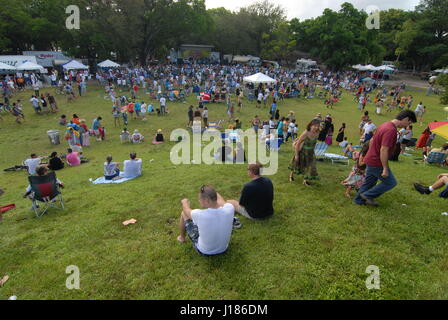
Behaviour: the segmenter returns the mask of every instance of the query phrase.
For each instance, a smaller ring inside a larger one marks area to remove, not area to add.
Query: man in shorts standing
[[[229,244],[233,228],[234,212],[233,206],[225,201],[216,191],[212,186],[205,185],[201,187],[199,194],[199,201],[203,209],[192,210],[188,199],[183,199],[181,202],[183,208],[180,219],[180,234],[176,239],[182,243],[186,243],[186,233],[191,240],[196,251],[200,254],[206,256],[216,255],[224,253],[227,249]]]

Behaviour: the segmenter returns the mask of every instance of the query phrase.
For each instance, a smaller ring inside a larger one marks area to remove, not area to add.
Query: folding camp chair
[[[447,156],[447,154],[446,153],[438,152],[430,152],[426,159],[425,163],[432,164],[437,164],[441,166],[445,163]]]
[[[328,145],[324,142],[320,142],[316,144],[314,152],[315,152],[316,159],[327,160],[331,160],[332,164],[336,162],[341,162],[347,165],[349,165],[349,159],[348,157],[332,153],[327,153]]]
[[[63,199],[58,187],[57,182],[56,176],[54,172],[51,172],[44,176],[30,176],[28,177],[32,193],[33,191],[32,205],[32,209],[35,213],[37,218],[43,216],[50,207],[65,210]],[[38,202],[42,206],[38,207]]]

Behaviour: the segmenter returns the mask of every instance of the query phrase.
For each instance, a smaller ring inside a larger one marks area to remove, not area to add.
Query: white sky
[[[376,6],[381,10],[386,10],[392,8],[407,10],[412,10],[419,4],[420,0],[340,0],[270,0],[270,2],[281,5],[286,11],[288,19],[298,18],[302,21],[308,18],[312,18],[321,15],[325,8],[329,8],[335,11],[339,11],[341,3],[348,2],[353,4],[355,8],[366,10],[370,6]],[[224,7],[229,10],[236,11],[241,7],[247,6],[258,1],[254,0],[206,0],[206,5],[207,9],[213,8]]]

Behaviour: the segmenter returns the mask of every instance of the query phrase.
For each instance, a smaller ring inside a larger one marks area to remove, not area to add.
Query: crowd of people
[[[357,205],[379,206],[375,199],[396,186],[397,182],[389,166],[398,147],[399,153],[404,154],[413,137],[412,124],[421,121],[426,108],[421,102],[412,112],[413,96],[405,95],[404,86],[387,89],[381,77],[371,74],[373,81],[361,81],[367,74],[362,75],[356,72],[314,72],[302,74],[284,68],[262,69],[247,66],[195,65],[161,65],[141,68],[101,71],[96,74],[96,80],[106,89],[104,98],[112,102],[111,112],[115,127],[122,127],[120,138],[121,142],[140,143],[149,140],[137,129],[127,131],[131,120],[147,121],[149,115],[165,116],[170,114],[167,102],[184,102],[191,94],[199,97],[197,106],[186,106],[188,120],[187,125],[195,132],[195,124],[201,131],[221,125],[210,121],[208,104],[221,103],[227,105],[228,129],[235,131],[242,128],[242,121],[234,115],[243,108],[243,97],[255,105],[256,116],[247,125],[269,145],[276,138],[282,143],[291,141],[293,152],[289,167],[289,179],[292,183],[297,175],[303,176],[303,185],[311,186],[313,180],[319,180],[315,148],[318,141],[332,146],[334,134],[339,145],[355,162],[348,176],[342,183],[345,187],[345,195],[350,198],[352,190],[358,191],[353,201]],[[270,180],[260,175],[261,164],[248,164],[248,175],[251,181],[243,187],[240,199],[226,201],[212,186],[204,185],[199,191],[200,210],[192,210],[188,199],[181,200],[182,210],[179,222],[180,228],[179,242],[185,242],[188,235],[197,251],[203,255],[216,255],[227,251],[232,229],[242,227],[239,219],[235,217],[235,212],[249,219],[264,219],[273,215],[274,186]],[[69,121],[66,115],[61,115],[58,123],[66,128],[65,137],[69,146],[66,155],[59,155],[55,151],[47,158],[33,154],[24,163],[30,175],[44,175],[50,170],[60,170],[67,166],[78,166],[87,161],[81,148],[90,146],[90,137],[94,137],[99,142],[105,140],[106,135],[101,116],[95,117],[89,130],[85,120],[74,113]],[[289,111],[283,115],[278,107],[288,98],[320,99],[327,109],[335,108],[343,94],[353,95],[361,114],[361,121],[359,125],[359,144],[349,143],[344,122],[336,133],[331,113],[324,117],[319,112],[299,135],[295,111]],[[115,180],[122,177],[133,178],[142,175],[142,160],[131,152],[130,159],[123,162],[123,172],[110,154],[103,165],[105,180]],[[78,96],[85,95],[87,77],[84,71],[63,76],[57,83],[52,77],[52,83],[67,95],[68,102],[76,98],[72,84],[78,87]],[[40,94],[37,89],[30,102],[36,113],[59,112],[55,98],[49,94]],[[216,157],[224,162],[247,163],[243,145],[235,141],[236,147],[234,154],[230,154],[225,143]],[[376,126],[366,109],[367,103],[373,103],[377,114],[386,106],[388,112],[400,109],[397,118]],[[252,84],[243,82],[243,77],[261,70],[278,81],[274,84]],[[447,175],[441,175],[432,187],[415,186],[419,192],[428,194],[446,184]],[[0,107],[13,113],[19,122],[25,119],[20,99],[9,110],[5,107],[10,95]],[[417,144],[417,148],[424,146],[423,152],[429,153],[431,131],[427,128]],[[160,128],[150,140],[154,144],[164,143],[163,132]],[[42,162],[47,160],[48,164],[42,167]]]

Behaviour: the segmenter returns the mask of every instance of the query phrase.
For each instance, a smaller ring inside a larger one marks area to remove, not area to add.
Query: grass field
[[[310,188],[303,186],[299,177],[295,183],[288,182],[288,164],[291,157],[291,143],[283,145],[279,153],[279,172],[271,178],[275,187],[275,215],[268,221],[256,222],[241,218],[243,227],[233,233],[229,249],[224,255],[210,258],[201,257],[187,244],[179,244],[176,240],[181,199],[187,197],[197,207],[197,191],[202,184],[213,184],[226,199],[238,199],[242,187],[248,180],[244,165],[173,165],[168,158],[173,142],[157,146],[148,144],[157,129],[162,128],[167,138],[172,129],[186,127],[188,104],[168,104],[170,115],[164,118],[150,117],[148,121],[130,120],[129,131],[138,128],[148,141],[140,145],[121,144],[119,138],[120,128],[114,127],[110,103],[104,99],[102,89],[91,86],[87,95],[68,105],[62,96],[56,96],[62,110],[59,114],[34,115],[28,102],[31,91],[19,95],[25,102],[26,123],[18,125],[9,114],[0,125],[0,168],[4,169],[19,163],[33,152],[47,156],[53,151],[64,152],[67,146],[64,140],[60,146],[52,146],[46,135],[46,130],[59,129],[58,118],[63,112],[69,118],[74,113],[85,119],[90,127],[93,118],[100,115],[107,130],[107,140],[99,143],[91,139],[92,146],[83,150],[90,163],[57,172],[58,178],[67,184],[63,194],[66,205],[66,211],[51,210],[38,220],[30,210],[30,201],[21,197],[28,183],[26,172],[0,173],[0,186],[6,193],[0,197],[1,205],[15,203],[17,208],[6,213],[0,225],[0,276],[9,275],[10,279],[0,290],[0,300],[15,294],[20,299],[448,299],[448,218],[440,214],[447,210],[447,202],[436,195],[423,196],[413,190],[412,182],[430,183],[445,169],[433,166],[426,166],[411,157],[401,157],[400,162],[390,164],[399,184],[396,188],[379,198],[380,208],[354,206],[344,195],[344,188],[340,183],[349,173],[351,166],[318,162],[318,170],[322,180]],[[343,121],[347,123],[349,141],[357,142],[360,115],[352,96],[344,93],[343,99],[329,112],[320,100],[288,100],[278,105],[282,115],[293,109],[296,113],[300,133],[317,112],[332,113],[337,131]],[[114,185],[92,185],[88,179],[103,175],[102,164],[108,154],[112,154],[115,161],[124,161],[133,150],[143,159],[143,176],[127,183]],[[447,117],[437,96],[424,97],[424,92],[412,91],[415,106],[421,100],[427,106],[426,121],[442,120]],[[81,290],[68,290],[65,285],[68,275],[64,272],[69,265],[78,265],[81,275]],[[265,119],[268,112],[245,102],[242,112],[235,115],[243,121],[243,128],[248,128],[249,120],[257,113]],[[380,268],[381,289],[368,291],[365,282],[368,276],[366,269],[371,264]],[[209,106],[209,121],[226,119],[226,106],[222,104]],[[391,119],[395,114],[374,115],[372,103],[367,107],[377,125]],[[132,218],[139,220],[136,224],[125,227],[120,222]],[[415,124],[414,137],[418,137],[425,127]],[[438,137],[433,145],[439,146],[445,141]],[[332,147],[330,152],[341,153],[340,147]],[[188,103],[196,103],[193,97]]]

